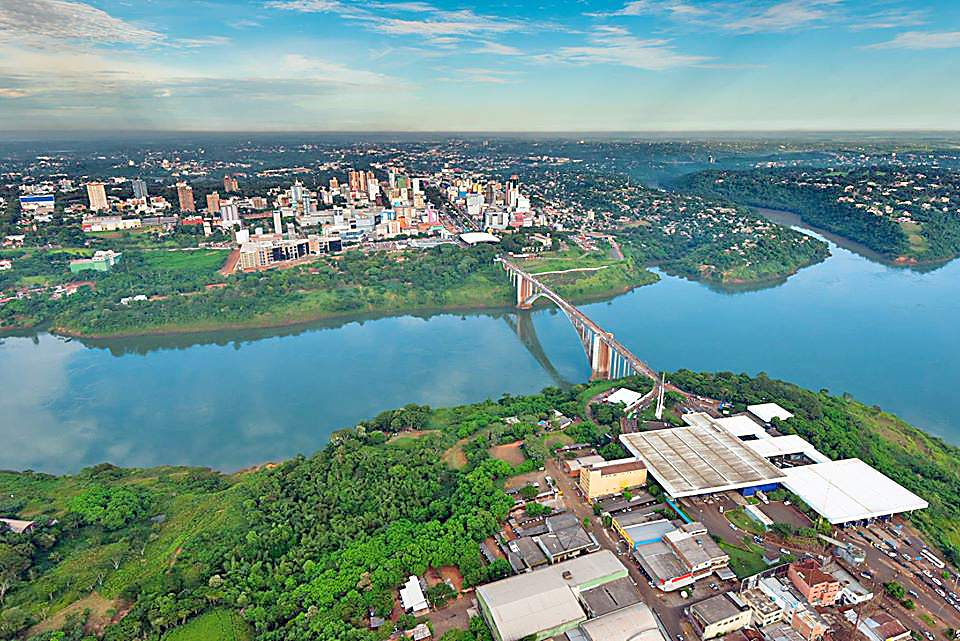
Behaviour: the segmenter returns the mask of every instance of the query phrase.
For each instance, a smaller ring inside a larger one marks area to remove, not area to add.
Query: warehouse
[[[927,502],[859,459],[846,459],[790,468],[782,471],[787,475],[782,485],[797,495],[832,524],[840,524],[873,519],[926,508]]]
[[[736,489],[749,493],[753,489],[772,489],[785,478],[784,473],[727,430],[708,420],[698,425],[637,433],[622,434],[619,439],[629,451],[644,462],[650,474],[672,498],[707,494]]]
[[[515,641],[526,638],[545,639],[572,629],[588,618],[577,597],[580,592],[627,577],[627,569],[611,551],[605,550],[537,570],[477,587],[476,593],[480,609],[497,641]]]

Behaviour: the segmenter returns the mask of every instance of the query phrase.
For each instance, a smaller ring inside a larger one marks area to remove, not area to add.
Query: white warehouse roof
[[[754,420],[744,414],[715,419],[715,422],[723,427],[738,437],[753,436],[759,439],[769,437],[765,429]]]
[[[787,478],[782,484],[797,495],[832,524],[838,524],[926,508],[927,502],[859,459],[846,459],[784,469]]]
[[[621,403],[629,408],[643,398],[643,395],[637,392],[625,388],[621,388],[611,394],[605,399],[607,403]]]
[[[793,417],[793,414],[783,408],[775,403],[763,403],[765,404],[752,405],[747,407],[748,411],[756,416],[765,423],[769,423],[775,418],[783,420]]]
[[[825,463],[830,462],[830,458],[819,452],[814,446],[798,435],[785,435],[776,437],[744,441],[746,446],[765,458],[795,454],[804,454],[816,463]]]
[[[492,234],[484,232],[467,232],[460,235],[460,239],[467,244],[472,245],[483,242],[488,243],[499,243],[500,238]]]

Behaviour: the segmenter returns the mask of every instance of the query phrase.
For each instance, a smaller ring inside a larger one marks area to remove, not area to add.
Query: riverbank
[[[420,304],[405,300],[398,304],[384,304],[344,310],[332,310],[323,306],[329,302],[323,299],[312,306],[299,305],[287,307],[280,311],[256,316],[244,321],[197,321],[125,328],[109,332],[87,331],[53,322],[47,329],[50,333],[71,338],[94,340],[216,332],[235,330],[266,329],[305,326],[318,322],[342,320],[346,322],[409,315],[425,315],[488,312],[498,312],[512,309],[514,294],[512,288],[505,283],[486,287],[475,282],[450,291],[450,303],[440,304],[428,302]],[[575,305],[609,300],[629,292],[638,287],[656,283],[660,277],[650,271],[617,264],[600,272],[574,272],[547,276],[544,280]],[[537,301],[536,308],[551,306],[548,300]],[[30,330],[30,328],[10,329],[11,334]]]

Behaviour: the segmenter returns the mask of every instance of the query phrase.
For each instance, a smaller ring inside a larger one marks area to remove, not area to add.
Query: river
[[[126,466],[201,465],[229,471],[322,448],[331,432],[409,402],[445,406],[534,391],[559,382],[585,380],[590,373],[578,340],[563,314],[545,308],[523,316],[510,311],[487,314],[442,314],[426,318],[406,316],[295,328],[81,342],[44,334],[3,338],[0,349],[0,468],[63,473],[104,461]],[[925,273],[886,266],[831,242],[831,257],[775,286],[747,291],[722,290],[662,274],[662,281],[608,301],[581,306],[584,312],[655,368],[760,372],[814,389],[826,388],[874,404],[951,443],[960,444],[960,414],[953,404],[960,381],[960,260]]]

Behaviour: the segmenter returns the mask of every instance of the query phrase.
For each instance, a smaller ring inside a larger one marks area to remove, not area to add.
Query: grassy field
[[[536,258],[526,259],[518,264],[532,274],[548,271],[582,268],[588,268],[613,265],[619,262],[610,258],[603,252],[596,252],[585,254],[577,250],[573,249],[561,252],[547,252]]]
[[[162,641],[247,641],[252,638],[250,627],[236,612],[226,609],[218,609],[206,613],[167,633],[162,637]]]
[[[153,251],[144,253],[144,258],[149,265],[157,269],[184,271],[207,271],[214,272],[221,267],[229,254],[229,250],[193,250],[189,251]]]
[[[752,534],[762,536],[765,532],[764,528],[745,513],[743,509],[739,509],[728,510],[725,514],[726,518],[733,524],[739,528]]]
[[[763,553],[762,548],[751,543],[743,544],[743,546],[734,546],[720,541],[719,545],[730,557],[730,567],[739,579],[755,574],[768,568],[766,564],[763,560]]]
[[[922,228],[920,224],[903,222],[900,226],[906,236],[909,247],[912,254],[921,254],[928,249],[928,244],[922,233]]]

